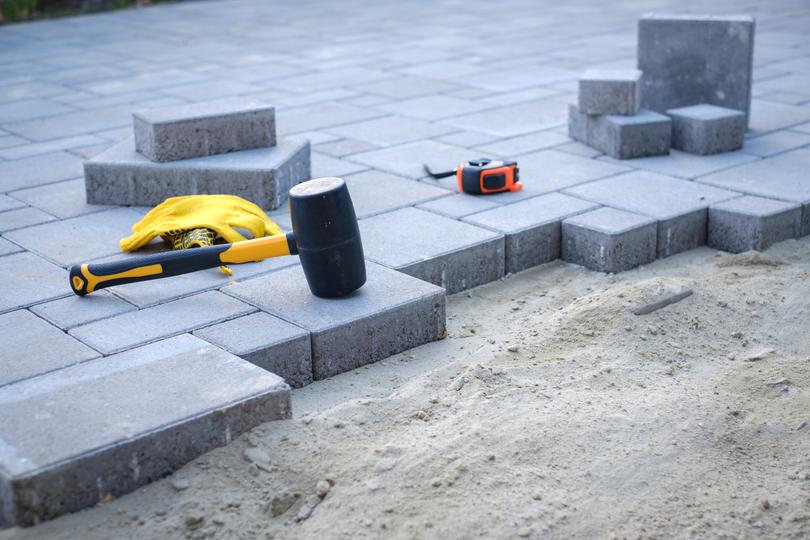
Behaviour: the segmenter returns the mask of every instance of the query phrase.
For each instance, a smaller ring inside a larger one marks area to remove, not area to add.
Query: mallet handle
[[[258,261],[273,257],[296,254],[298,249],[292,232],[287,234],[266,237],[230,244],[226,244],[166,252],[103,263],[88,263],[72,266],[69,275],[70,286],[77,295],[83,296],[96,290],[116,285],[168,277],[216,267],[230,263],[240,263]]]

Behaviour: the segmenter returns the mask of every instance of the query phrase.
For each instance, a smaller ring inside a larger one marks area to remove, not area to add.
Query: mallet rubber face
[[[301,263],[312,293],[319,297],[332,298],[348,295],[362,286],[366,280],[364,255],[356,216],[347,186],[341,178],[328,177],[311,180],[294,186],[289,192],[290,210],[294,234]]]

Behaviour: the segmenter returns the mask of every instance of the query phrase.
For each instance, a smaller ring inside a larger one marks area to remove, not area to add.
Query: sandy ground
[[[449,338],[294,392],[295,420],[263,424],[230,445],[203,456],[167,478],[120,499],[25,530],[15,529],[0,533],[0,540],[36,538],[556,538],[810,538],[810,279],[810,239],[782,243],[765,254],[723,255],[704,248],[612,277],[556,262],[448,299]],[[646,316],[633,315],[631,308],[682,285],[694,289],[691,297]]]

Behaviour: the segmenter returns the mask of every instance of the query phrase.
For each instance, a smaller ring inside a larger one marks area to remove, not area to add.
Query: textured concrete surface
[[[305,386],[313,381],[310,332],[266,313],[259,312],[194,331],[194,335],[206,340],[260,367],[281,377],[293,387]]]
[[[226,287],[225,292],[306,330],[311,332],[313,375],[316,380],[344,372],[439,338],[445,330],[445,295],[442,288],[368,261],[367,266],[367,283],[353,294],[339,299],[323,299],[311,295],[300,265]]]
[[[109,495],[118,496],[169,473],[204,452],[227,443],[246,430],[262,422],[291,417],[289,386],[282,379],[193,336],[186,335],[107,358],[95,360],[0,388],[0,406],[5,413],[0,417],[0,489],[0,525],[28,525],[89,506]]]
[[[505,236],[505,271],[512,273],[555,260],[560,257],[560,225],[562,220],[570,216],[597,208],[597,204],[558,193],[552,193],[492,209],[465,217],[464,221],[499,232]]]
[[[155,205],[172,196],[195,194],[229,194],[243,197],[267,209],[275,209],[286,200],[289,189],[294,185],[311,177],[309,144],[307,140],[292,138],[280,138],[276,146],[157,164],[136,152],[133,139],[126,140],[88,161],[84,165],[87,201],[94,204]]]
[[[571,217],[562,222],[562,259],[601,272],[621,272],[653,261],[656,257],[656,222],[650,218],[612,208],[601,208]]]
[[[763,251],[777,242],[792,238],[796,238],[800,235],[802,210],[799,204],[751,196],[745,196],[713,205],[709,209],[708,246],[735,253],[753,250]]]
[[[450,294],[496,280],[504,275],[504,236],[498,233],[419,209],[407,208],[361,220],[359,224],[366,257],[373,261],[442,287]]]
[[[671,121],[668,117],[649,110],[643,109],[632,115],[588,115],[583,113],[574,105],[569,105],[569,136],[611,157],[622,160],[635,158],[668,154],[671,144]]]
[[[667,110],[666,114],[672,119],[672,147],[692,154],[707,155],[736,150],[742,148],[746,127],[746,115],[741,111],[710,105],[703,104]]]
[[[638,69],[643,70],[641,106],[662,113],[669,109],[706,103],[743,111],[748,115],[750,109],[754,54],[754,19],[744,15],[672,15],[659,13],[642,16],[638,26]]]
[[[623,115],[635,115],[639,110],[640,106],[641,70],[615,70],[593,69],[587,71],[580,77],[578,88],[578,108],[580,112],[590,115],[612,114]]]
[[[272,106],[253,99],[238,98],[136,111],[133,115],[135,150],[154,162],[166,162],[276,145],[275,110]]]

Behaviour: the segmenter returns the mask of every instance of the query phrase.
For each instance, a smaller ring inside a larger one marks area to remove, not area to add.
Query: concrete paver
[[[735,253],[753,250],[763,251],[775,243],[783,240],[799,237],[801,230],[801,218],[802,210],[799,204],[750,196],[745,196],[712,205],[709,209],[708,246]]]

